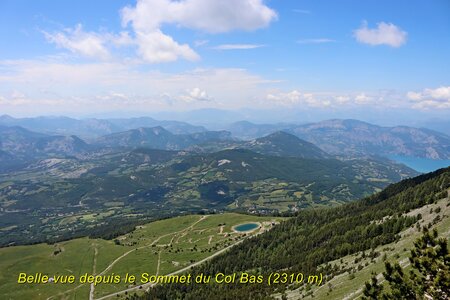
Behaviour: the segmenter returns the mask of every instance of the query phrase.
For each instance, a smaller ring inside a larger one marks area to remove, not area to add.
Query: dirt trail
[[[158,259],[157,266],[156,275],[159,275],[160,266],[161,258],[161,249],[158,254]]]
[[[50,300],[64,295],[74,291],[84,286],[86,284],[81,284],[73,288],[49,297],[45,300]],[[98,254],[98,250],[95,246],[94,251],[94,260],[93,265],[94,263],[93,270],[95,273],[96,263],[96,255]],[[91,294],[90,292],[90,296],[91,298]],[[92,296],[93,298],[93,295]]]
[[[178,270],[166,275],[166,276],[170,276],[185,272],[189,270],[193,267],[203,263],[206,261],[211,259],[221,254],[229,249],[234,246],[242,242],[244,240],[241,240],[237,242],[203,259],[190,265],[179,270]],[[149,283],[141,285],[140,285],[120,291],[95,299],[96,300],[102,300],[107,299],[113,297],[117,297],[117,295],[123,294],[126,292],[130,292],[135,290],[139,290],[141,287],[144,288],[148,289],[155,285],[155,283]]]
[[[96,273],[96,268],[97,260],[98,250],[95,244],[94,252],[93,269],[92,274],[95,275]],[[94,283],[91,283],[90,286],[89,300],[94,300],[94,295],[95,287]]]
[[[110,270],[117,263],[122,259],[137,249],[141,249],[153,246],[155,244],[162,238],[171,235],[175,235],[186,232],[194,227],[194,226],[208,217],[207,214],[187,227],[181,230],[160,236],[151,243],[140,247],[131,249],[118,257],[113,261],[101,272],[96,275],[103,275]],[[57,294],[53,296],[48,297],[47,300],[51,300],[52,299],[66,294],[76,290],[80,288],[86,284],[80,284],[74,288]],[[96,266],[98,250],[95,247],[94,252],[93,273],[95,274],[96,270]],[[89,300],[94,300],[94,293],[95,289],[91,283],[90,288]],[[174,240],[172,239],[171,243]],[[101,299],[105,297],[99,298]],[[158,266],[159,269],[159,263]]]
[[[197,224],[206,218],[208,216],[202,216],[201,218],[186,228],[175,232],[170,233],[160,236],[156,239],[150,244],[138,247],[130,250],[126,252],[117,258],[107,266],[107,268],[100,273],[99,274],[99,275],[103,275],[112,268],[115,264],[128,255],[137,249],[139,250],[145,248],[150,247],[154,245],[162,238],[171,235],[175,235],[186,231],[192,228]]]
[[[201,260],[183,268],[173,272],[165,275],[166,276],[170,276],[182,273],[191,269],[191,268],[201,264],[219,255],[220,255],[226,251],[242,242],[247,239],[246,237],[229,246],[220,250],[213,254]],[[146,283],[148,284],[139,285],[120,291],[107,295],[101,297],[94,300],[102,300],[114,297],[117,297],[117,295],[124,294],[125,292],[129,292],[142,289],[144,288],[147,290],[156,285],[155,283]],[[249,237],[248,238],[252,238],[262,233],[261,232],[257,232],[257,233]],[[197,223],[201,221],[200,219]]]

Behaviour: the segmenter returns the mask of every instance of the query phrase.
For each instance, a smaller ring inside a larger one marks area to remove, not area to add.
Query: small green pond
[[[244,223],[246,224],[241,224],[237,226],[233,227],[235,228],[233,229],[239,232],[242,232],[251,231],[259,227],[259,224],[255,223]]]

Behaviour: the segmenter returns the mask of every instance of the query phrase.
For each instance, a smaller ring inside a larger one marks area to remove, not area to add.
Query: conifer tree
[[[398,262],[392,264],[386,261],[385,266],[386,270],[383,274],[389,286],[389,291],[384,290],[383,286],[379,284],[375,276],[373,276],[370,283],[366,282],[363,294],[365,299],[443,299],[450,299],[450,256],[447,244],[447,239],[438,237],[438,233],[435,229],[431,233],[424,227],[424,234],[414,243],[414,247],[411,251],[410,261],[412,268],[408,273],[404,271]]]

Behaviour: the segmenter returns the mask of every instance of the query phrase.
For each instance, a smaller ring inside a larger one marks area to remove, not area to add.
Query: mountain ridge
[[[174,134],[160,126],[148,128],[146,127],[142,127],[112,134],[100,137],[93,141],[93,144],[111,147],[147,147],[156,149],[175,150],[181,150],[193,145],[205,142],[231,140],[231,133],[224,131],[208,131],[189,134]]]
[[[426,129],[421,129],[405,126],[387,127],[383,127],[360,121],[351,119],[347,120],[334,119],[315,123],[311,123],[290,128],[288,132],[292,133],[318,146],[329,154],[358,155],[371,154],[382,155],[386,156],[391,155],[398,155],[424,157],[434,159],[450,159],[450,137],[442,133]]]
[[[282,156],[306,158],[329,158],[329,155],[318,147],[311,143],[301,139],[296,136],[284,131],[277,131],[270,134],[244,143],[241,147],[260,153],[267,155]]]
[[[45,116],[25,118],[15,118],[8,115],[0,115],[0,125],[7,126],[20,126],[26,129],[53,135],[76,135],[81,137],[90,139],[109,134],[124,131],[141,127],[152,127],[161,126],[170,131],[177,134],[188,134],[198,132],[207,131],[205,127],[192,125],[188,123],[184,122],[165,120],[157,120],[150,117],[128,118],[96,119],[98,118],[76,119],[63,116]]]

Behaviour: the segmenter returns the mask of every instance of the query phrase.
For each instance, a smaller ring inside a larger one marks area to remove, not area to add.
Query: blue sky
[[[332,1],[192,0],[86,1],[0,0],[0,112],[16,115],[70,114],[78,116],[113,113],[150,115],[162,111],[181,111],[205,108],[239,110],[251,108],[259,110],[313,114],[324,117],[344,116],[366,118],[375,110],[380,114],[400,111],[412,118],[444,118],[450,111],[450,1]]]

